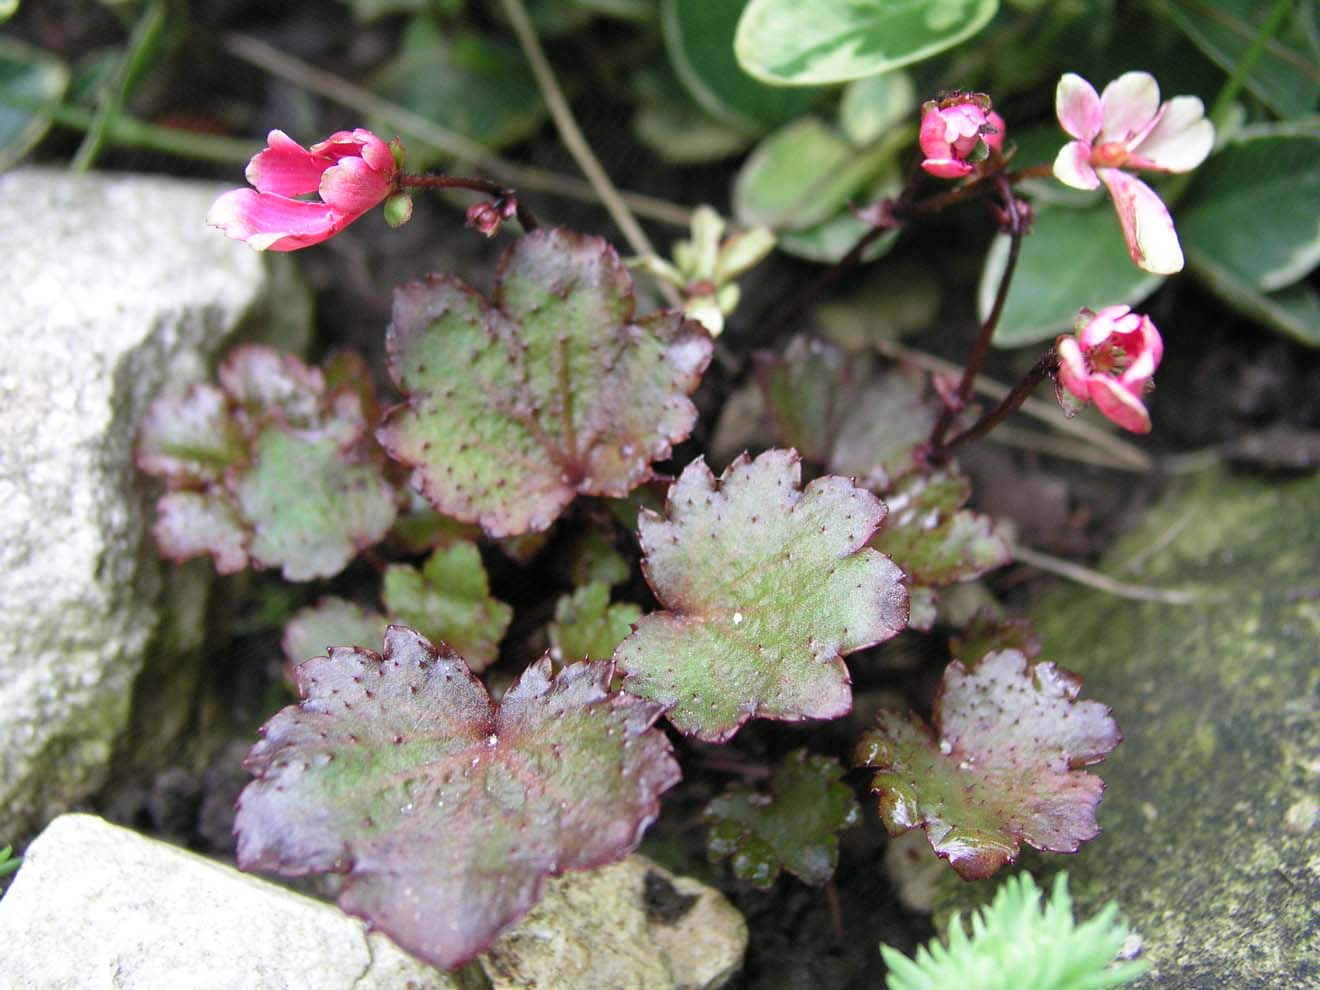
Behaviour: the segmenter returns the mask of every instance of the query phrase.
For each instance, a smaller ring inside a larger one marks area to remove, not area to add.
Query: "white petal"
[[[1073,73],[1065,73],[1060,79],[1056,89],[1056,114],[1060,124],[1069,135],[1079,140],[1090,141],[1098,134],[1101,122],[1100,99],[1093,87],[1088,81]]]
[[[1113,141],[1128,142],[1147,128],[1159,110],[1159,87],[1153,76],[1145,72],[1128,72],[1108,84],[1101,95],[1102,131],[1100,141]]]
[[[1061,182],[1073,188],[1090,190],[1098,187],[1100,183],[1097,174],[1090,164],[1091,147],[1088,143],[1081,141],[1073,141],[1065,145],[1057,155],[1053,167],[1054,176]]]
[[[1138,267],[1155,274],[1167,275],[1180,271],[1185,262],[1171,217],[1159,196],[1142,181],[1117,169],[1099,169],[1098,173],[1108,188],[1114,202],[1131,257]]]
[[[1150,164],[1142,166],[1169,172],[1185,172],[1195,168],[1207,157],[1214,144],[1214,127],[1205,117],[1202,101],[1195,96],[1179,96],[1166,103],[1162,118],[1153,130],[1133,149],[1135,154]]]

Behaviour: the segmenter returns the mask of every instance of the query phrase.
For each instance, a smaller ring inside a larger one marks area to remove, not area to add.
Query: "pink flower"
[[[1094,402],[1104,416],[1123,428],[1136,433],[1149,433],[1152,424],[1142,399],[1162,358],[1163,344],[1159,332],[1147,316],[1132,312],[1128,306],[1116,305],[1094,312],[1086,308],[1079,312],[1075,336],[1060,336],[1057,341],[1058,367],[1056,393],[1066,415],[1072,416],[1089,402]]]
[[[1171,217],[1163,202],[1149,186],[1128,172],[1138,170],[1174,173],[1191,171],[1205,159],[1214,144],[1214,130],[1198,97],[1181,96],[1160,104],[1158,83],[1149,73],[1131,71],[1110,82],[1099,97],[1088,81],[1070,72],[1061,77],[1056,92],[1056,112],[1063,129],[1075,139],[1061,149],[1053,165],[1054,176],[1067,185],[1081,189],[1096,189],[1103,180],[1114,202],[1131,257],[1140,268],[1156,274],[1171,274],[1183,268],[1183,257]]]
[[[268,147],[250,161],[245,175],[255,189],[238,189],[221,194],[208,213],[207,223],[258,250],[290,251],[317,244],[340,232],[359,217],[386,199],[392,193],[398,166],[390,147],[370,131],[360,129],[336,133],[307,150],[278,129],[268,134]],[[319,199],[295,198],[317,192]]]
[[[926,157],[920,166],[927,172],[942,178],[959,178],[972,173],[976,163],[984,160],[992,150],[997,152],[1002,149],[1005,125],[1003,119],[990,109],[990,98],[982,94],[958,93],[937,101],[924,103],[918,143]]]

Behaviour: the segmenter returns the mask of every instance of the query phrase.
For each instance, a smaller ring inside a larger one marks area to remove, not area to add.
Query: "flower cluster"
[[[1089,402],[1094,402],[1103,415],[1124,429],[1137,433],[1148,433],[1152,426],[1143,399],[1163,355],[1163,340],[1149,317],[1132,312],[1127,305],[1115,305],[1094,312],[1086,308],[1079,312],[1074,336],[1060,336],[1057,341],[1058,366],[1056,392],[1066,415],[1072,416]]]
[[[1005,127],[1002,117],[991,109],[991,99],[983,94],[958,93],[924,104],[918,142],[925,157],[920,166],[927,172],[940,178],[961,178],[974,171],[976,164],[987,159],[991,152],[1002,152]]]
[[[1203,103],[1197,97],[1183,96],[1161,103],[1158,83],[1146,72],[1128,72],[1108,84],[1101,95],[1083,78],[1070,72],[1061,77],[1056,90],[1056,110],[1060,125],[1074,139],[1060,150],[1052,168],[1056,177],[1065,184],[1080,189],[1096,189],[1103,181],[1113,199],[1132,260],[1142,269],[1159,274],[1171,274],[1183,268],[1183,256],[1169,212],[1155,191],[1130,173],[1139,170],[1173,173],[1189,172],[1206,158],[1214,143],[1214,128],[1204,115]]]
[[[399,165],[391,146],[366,129],[338,132],[306,149],[279,130],[269,132],[266,149],[251,159],[245,174],[253,189],[236,189],[220,195],[208,214],[207,223],[258,250],[290,251],[324,242],[393,194]],[[318,199],[297,198],[316,192]]]

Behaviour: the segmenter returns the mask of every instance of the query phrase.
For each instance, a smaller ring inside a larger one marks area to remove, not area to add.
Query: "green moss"
[[[1114,898],[1142,938],[1153,970],[1136,986],[1164,990],[1308,986],[1320,979],[1320,821],[1315,812],[1320,784],[1320,476],[1284,482],[1212,474],[1164,500],[1104,561],[1101,569],[1129,581],[1205,591],[1206,603],[1182,607],[1120,599],[1083,589],[1067,589],[1042,602],[1037,618],[1045,647],[1042,656],[1086,676],[1085,694],[1111,705],[1127,739],[1099,771],[1109,786],[1098,817],[1104,833],[1076,857],[1033,858],[1030,865],[1069,869],[1080,913],[1087,914]],[[941,915],[988,899],[989,889],[954,882],[945,887]]]

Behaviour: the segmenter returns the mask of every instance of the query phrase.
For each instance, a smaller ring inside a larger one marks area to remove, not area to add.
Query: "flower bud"
[[[940,100],[925,103],[918,142],[926,158],[921,164],[925,171],[942,178],[959,178],[970,174],[977,164],[987,159],[991,153],[1002,151],[1005,125],[1002,118],[992,110],[989,98],[983,94],[957,93]]]

